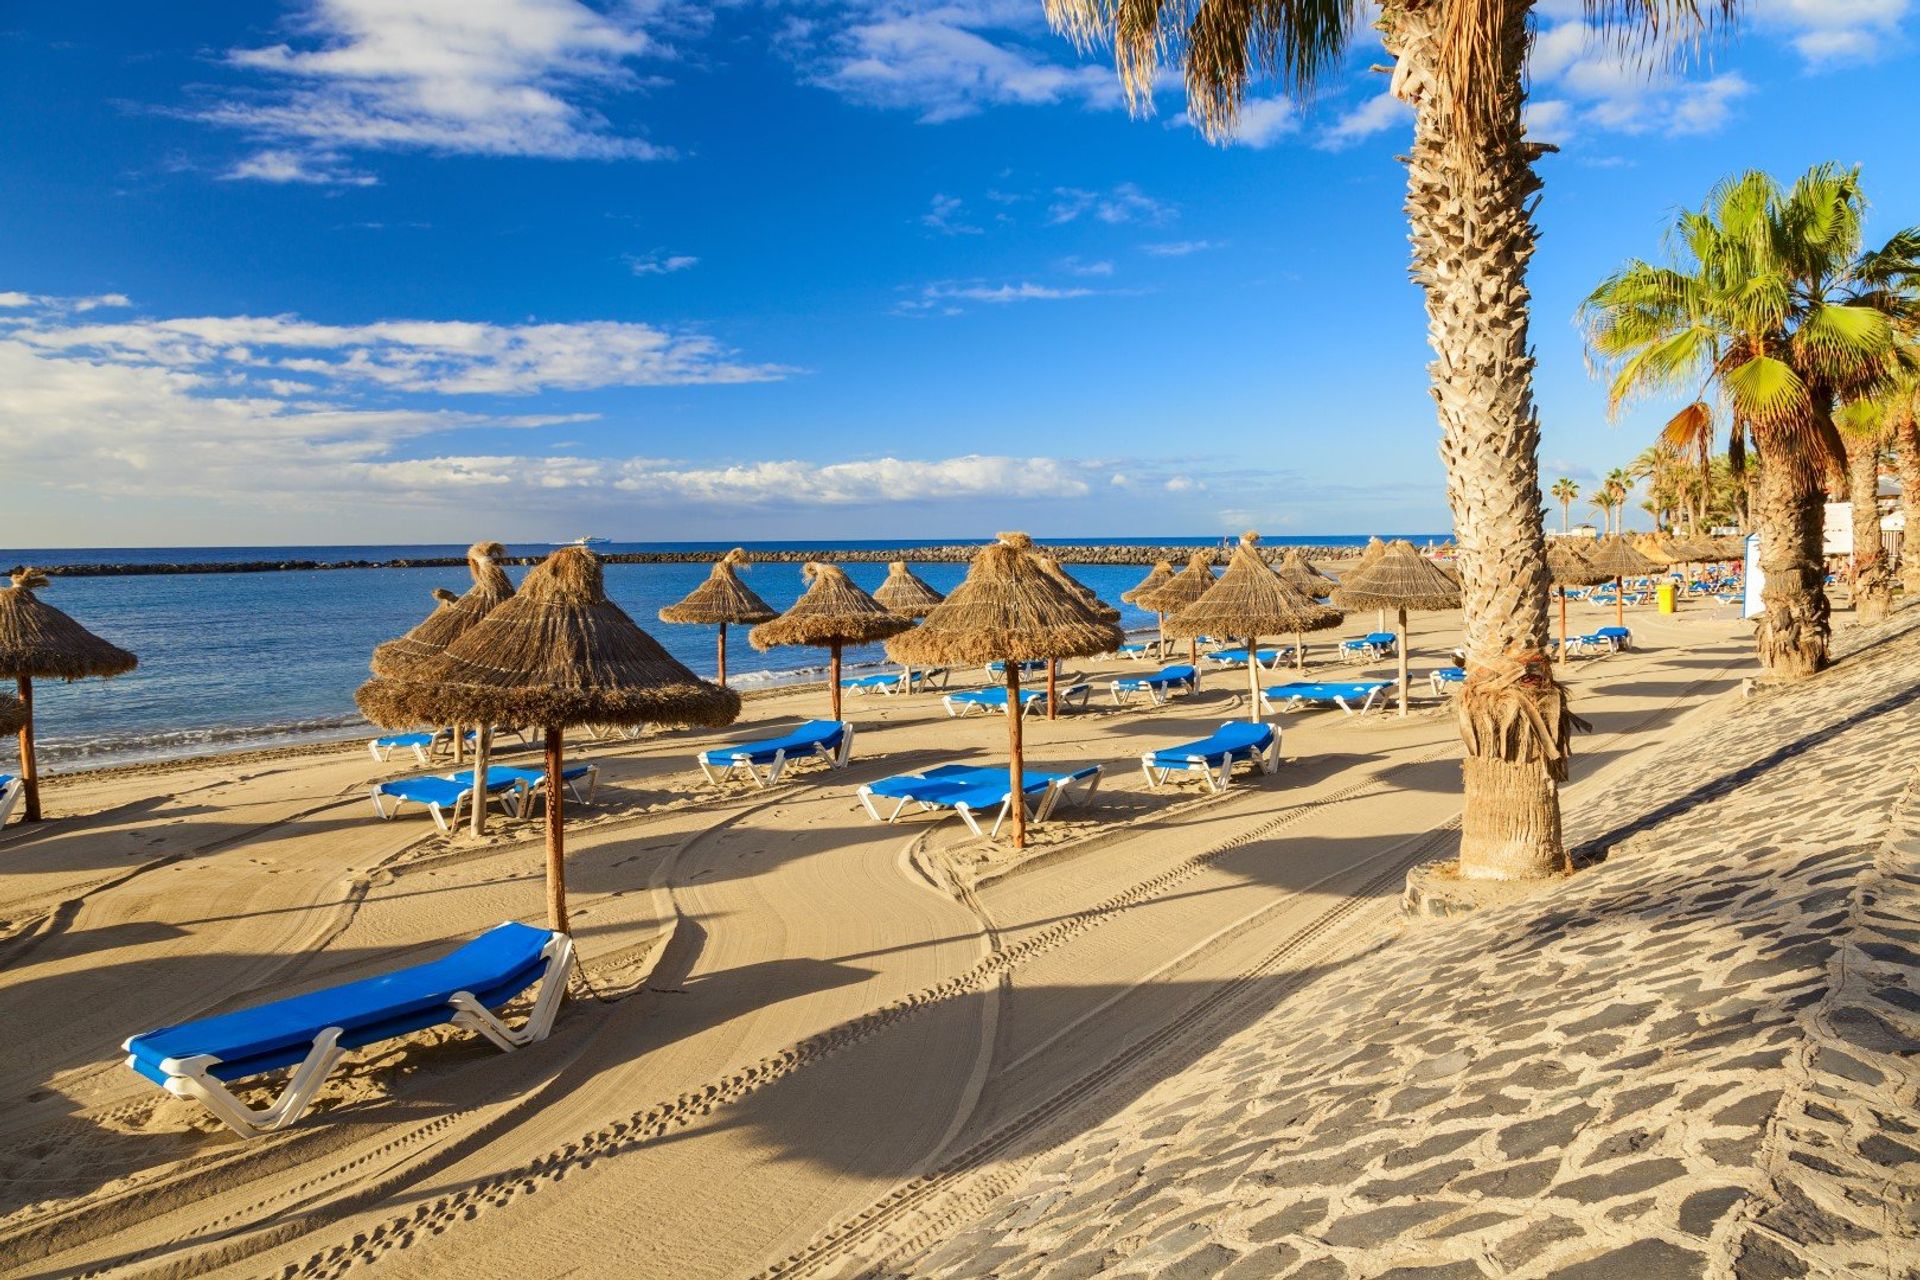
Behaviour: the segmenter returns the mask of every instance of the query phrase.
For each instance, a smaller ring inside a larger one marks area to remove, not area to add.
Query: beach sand
[[[752,698],[738,727],[569,746],[602,767],[598,801],[569,809],[569,879],[581,968],[550,1040],[506,1056],[466,1032],[430,1031],[350,1055],[300,1125],[247,1143],[125,1069],[118,1045],[129,1034],[426,958],[502,919],[543,919],[538,825],[499,821],[486,843],[437,835],[423,813],[376,821],[366,787],[419,768],[333,747],[126,769],[52,781],[45,826],[0,833],[0,1097],[0,1268],[10,1275],[335,1275],[371,1264],[388,1274],[744,1276],[854,1240],[858,1214],[931,1194],[923,1175],[969,1152],[968,1204],[996,1191],[995,1154],[1044,1129],[1086,1130],[1141,1087],[1220,1042],[1208,1010],[1256,976],[1274,1008],[1315,968],[1368,952],[1403,929],[1395,909],[1406,869],[1446,853],[1459,810],[1457,732],[1424,680],[1458,639],[1445,617],[1413,617],[1414,715],[1283,714],[1282,770],[1209,798],[1195,782],[1151,792],[1137,757],[1245,716],[1244,671],[1208,671],[1202,695],[1160,708],[1112,708],[1104,683],[1140,663],[1069,664],[1098,687],[1092,711],[1026,722],[1029,768],[1101,762],[1107,770],[1091,807],[1061,810],[1019,859],[935,815],[874,824],[854,797],[860,782],[947,761],[1003,763],[1006,728],[999,716],[948,720],[936,695],[848,699],[859,738],[844,774],[807,764],[773,790],[703,785],[694,752],[827,713],[820,686]],[[1692,608],[1673,618],[1635,612],[1636,650],[1571,667],[1576,708],[1596,729],[1578,741],[1569,813],[1633,779],[1644,760],[1732,709],[1752,664],[1746,627],[1727,609]],[[1321,670],[1391,678],[1391,664]],[[1612,616],[1575,606],[1579,630]],[[535,752],[506,751],[503,762],[535,766]]]

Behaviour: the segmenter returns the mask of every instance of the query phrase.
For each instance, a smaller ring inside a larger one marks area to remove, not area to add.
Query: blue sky
[[[982,537],[1011,526],[1042,534],[1350,533],[1447,527],[1419,296],[1407,282],[1400,165],[1409,125],[1369,66],[1384,57],[1367,35],[1309,103],[1258,90],[1233,145],[1211,146],[1187,125],[1171,78],[1148,119],[1127,114],[1109,60],[1050,34],[1038,0],[803,0],[701,7],[543,0],[306,0],[293,4],[9,6],[0,35],[0,102],[8,196],[0,205],[0,546],[566,538]],[[1864,164],[1879,236],[1920,218],[1908,109],[1917,60],[1912,0],[1760,0],[1737,37],[1683,72],[1649,75],[1624,65],[1580,26],[1578,0],[1542,0],[1531,125],[1564,149],[1548,159],[1533,284],[1545,474],[1591,479],[1644,447],[1663,413],[1650,405],[1609,426],[1571,319],[1580,296],[1627,254],[1655,254],[1666,216],[1728,172],[1756,165],[1786,176],[1822,159]]]

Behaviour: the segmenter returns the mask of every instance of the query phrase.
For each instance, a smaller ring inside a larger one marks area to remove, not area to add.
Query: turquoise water
[[[464,567],[56,578],[39,594],[99,634],[139,655],[139,670],[117,679],[35,685],[40,749],[47,764],[79,767],[356,735],[366,728],[351,701],[375,645],[407,631],[431,610],[435,586],[463,592],[469,584]],[[605,570],[608,595],[679,659],[704,677],[715,673],[714,628],[661,623],[656,612],[691,591],[708,573],[705,564],[613,565]],[[465,546],[0,550],[0,565],[145,561],[393,559],[461,555]],[[729,676],[739,688],[817,677],[827,655],[811,649],[752,650],[743,634],[730,628]],[[1152,617],[1118,600],[1145,575],[1139,566],[1072,566],[1074,575],[1123,612],[1123,626],[1136,631],[1152,627]],[[803,590],[799,564],[750,565],[746,581],[775,608],[786,608]],[[914,569],[939,591],[948,591],[965,576],[963,564],[927,563]],[[875,589],[885,577],[885,565],[854,563],[846,571],[864,589]],[[885,660],[878,645],[847,651],[849,668],[873,667]],[[1303,543],[1340,546],[1365,539],[1301,537]],[[1210,545],[1215,538],[1135,540]],[[540,554],[547,547],[510,547],[515,554]],[[616,543],[604,551],[648,549]],[[527,570],[509,570],[516,583]]]

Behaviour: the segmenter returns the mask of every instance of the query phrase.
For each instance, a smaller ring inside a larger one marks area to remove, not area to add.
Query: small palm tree
[[[1580,486],[1570,477],[1560,477],[1553,485],[1550,490],[1552,497],[1561,504],[1563,516],[1563,535],[1570,531],[1570,510],[1572,503],[1580,496]]]
[[[1853,551],[1851,593],[1857,622],[1874,623],[1885,618],[1891,607],[1892,572],[1882,548],[1878,499],[1878,481],[1883,452],[1892,442],[1892,419],[1886,406],[1871,397],[1852,400],[1836,414],[1835,422],[1845,446],[1847,492],[1851,513]]]
[[[1667,265],[1632,260],[1598,287],[1581,307],[1589,346],[1610,377],[1609,400],[1614,410],[1634,396],[1684,388],[1691,400],[1681,416],[1711,414],[1710,393],[1728,402],[1734,421],[1730,455],[1751,435],[1763,461],[1756,498],[1766,607],[1755,633],[1761,663],[1778,678],[1800,678],[1826,666],[1829,628],[1821,545],[1825,473],[1845,456],[1833,419],[1835,405],[1872,387],[1887,371],[1894,343],[1893,321],[1909,307],[1920,254],[1920,231],[1902,232],[1877,251],[1860,251],[1865,203],[1857,171],[1822,164],[1784,190],[1764,173],[1749,172],[1719,184],[1701,210],[1679,214],[1671,234],[1676,251]]]

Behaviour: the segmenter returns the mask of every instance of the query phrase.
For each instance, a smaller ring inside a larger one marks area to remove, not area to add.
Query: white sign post
[[[1745,538],[1742,618],[1753,618],[1764,612],[1762,593],[1764,586],[1764,574],[1760,562],[1760,534],[1756,531]]]

